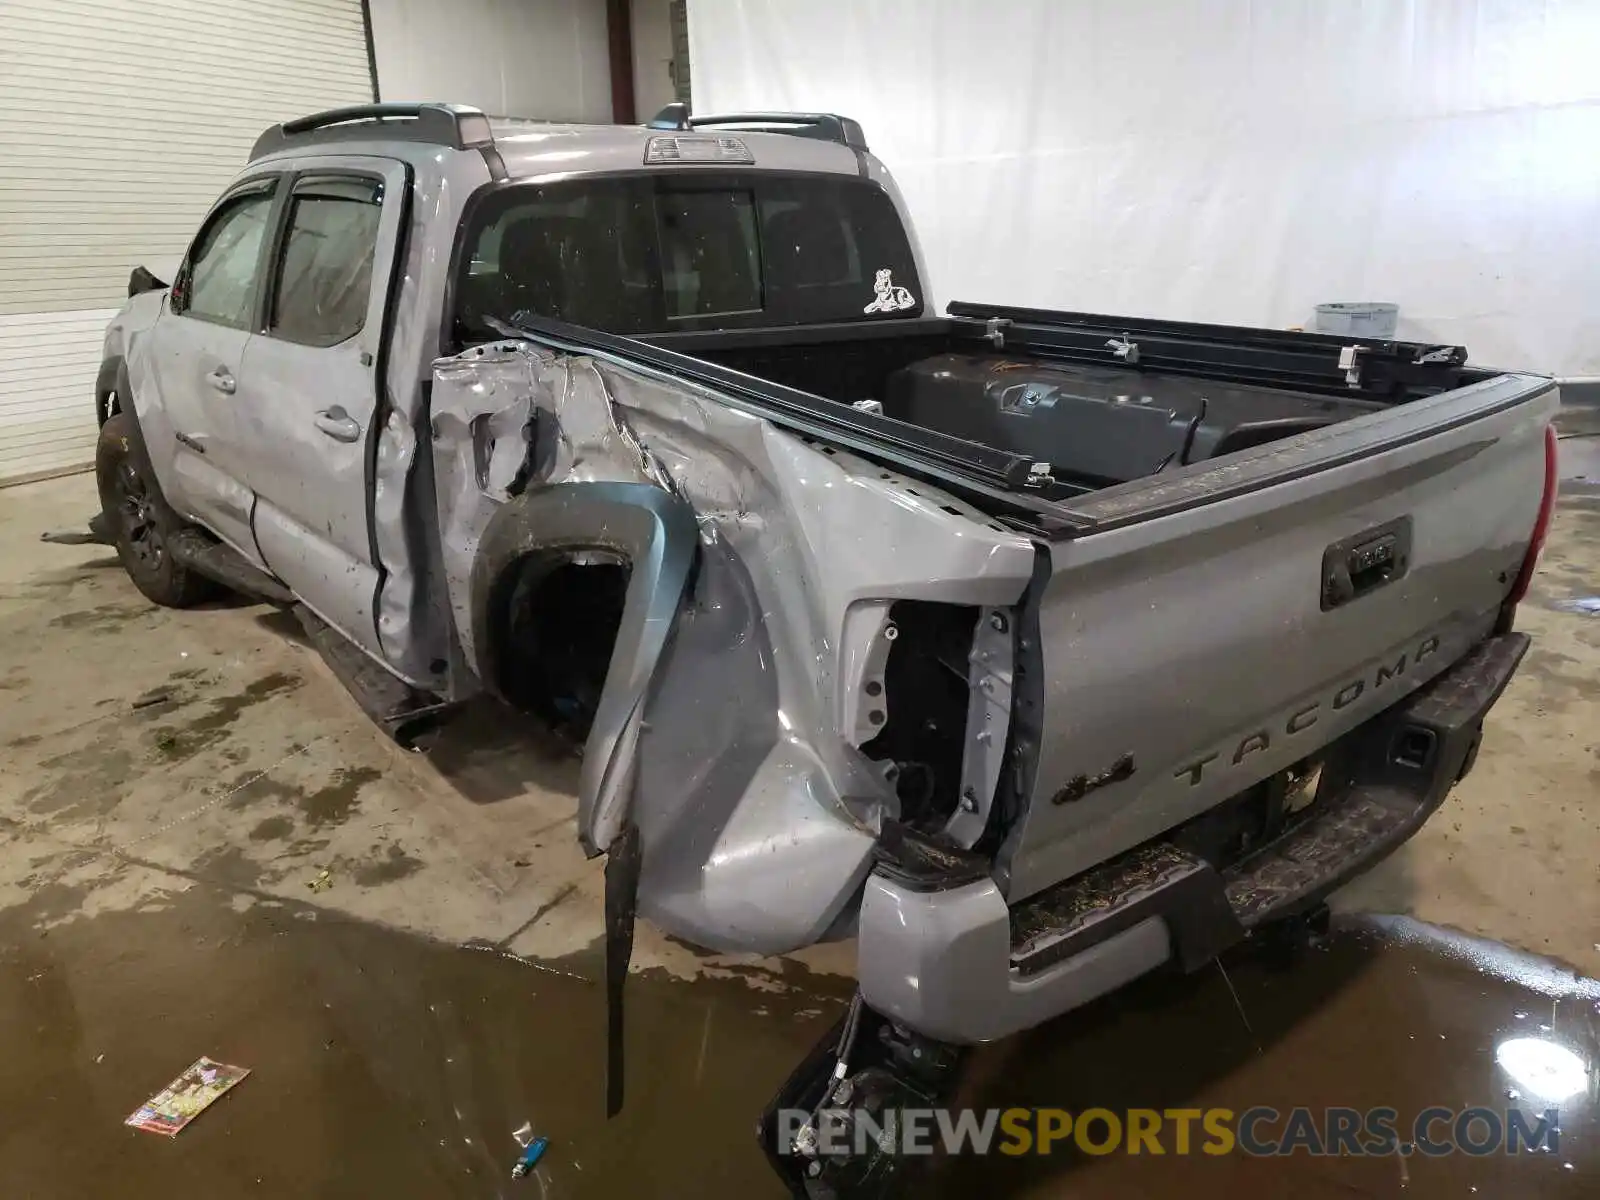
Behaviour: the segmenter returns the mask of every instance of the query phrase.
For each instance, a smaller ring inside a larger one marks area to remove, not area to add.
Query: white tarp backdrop
[[[1319,301],[1389,301],[1401,305],[1401,337],[1466,344],[1476,362],[1577,376],[1600,376],[1600,0],[690,0],[694,108],[703,112],[761,109],[838,111],[862,121],[870,145],[899,178],[923,241],[931,297],[1272,326],[1308,324]]]
[[[602,123],[612,120],[605,0],[368,0],[380,99],[387,101],[443,100],[479,107],[492,114]]]

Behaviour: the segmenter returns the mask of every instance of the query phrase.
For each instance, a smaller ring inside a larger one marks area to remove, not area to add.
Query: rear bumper
[[[1041,1023],[1118,987],[1172,959],[1194,970],[1260,925],[1313,907],[1335,889],[1380,861],[1419,829],[1475,760],[1483,720],[1516,669],[1529,644],[1526,635],[1509,634],[1485,640],[1440,676],[1342,741],[1324,768],[1322,790],[1307,818],[1225,871],[1164,840],[1154,841],[1010,908],[991,879],[942,888],[879,869],[868,878],[860,913],[858,973],[864,999],[879,1011],[927,1036],[959,1043],[987,1042]]]

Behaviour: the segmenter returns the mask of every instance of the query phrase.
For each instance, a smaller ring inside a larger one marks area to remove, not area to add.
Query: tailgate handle
[[[1403,577],[1410,563],[1412,526],[1411,518],[1406,516],[1332,544],[1325,550],[1322,562],[1321,609],[1328,611],[1357,599]]]

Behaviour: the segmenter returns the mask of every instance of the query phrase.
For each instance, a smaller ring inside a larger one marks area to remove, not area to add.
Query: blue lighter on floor
[[[522,1178],[530,1172],[542,1156],[548,1144],[548,1139],[544,1137],[537,1137],[528,1144],[512,1171],[512,1178]]]

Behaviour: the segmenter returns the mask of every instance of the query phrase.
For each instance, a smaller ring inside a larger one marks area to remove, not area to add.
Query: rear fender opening
[[[608,550],[577,550],[569,548],[531,555],[507,571],[496,691],[513,706],[536,714],[557,733],[581,746],[590,735],[620,629],[631,565],[627,559]]]
[[[693,510],[679,498],[653,485],[626,483],[561,484],[519,496],[499,508],[484,531],[472,571],[471,589],[478,676],[502,699],[534,711],[583,739],[584,759],[580,775],[578,827],[580,842],[591,856],[604,852],[621,830],[627,815],[634,756],[646,692],[683,600],[699,544]]]

